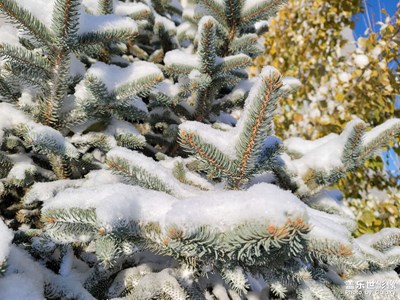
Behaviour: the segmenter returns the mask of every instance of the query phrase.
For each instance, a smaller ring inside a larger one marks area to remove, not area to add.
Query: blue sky
[[[383,7],[390,14],[388,15],[393,15],[396,9],[396,7],[400,0],[362,0],[366,8],[368,8],[368,14],[366,13],[357,15],[354,20],[356,21],[355,32],[355,37],[359,37],[363,35],[368,25],[368,19],[370,19],[372,23],[376,23],[384,18],[380,11]]]
[[[393,16],[398,4],[400,0],[363,0],[364,4],[368,11],[365,12],[354,17],[356,24],[354,31],[355,37],[357,38],[364,35],[365,30],[369,27],[368,22],[375,23],[382,20],[385,16],[380,12],[383,7],[389,15]],[[390,172],[399,173],[400,165],[400,159],[396,155],[392,149],[383,153],[384,160],[388,159],[388,171]],[[399,96],[397,103],[397,105],[400,105]]]

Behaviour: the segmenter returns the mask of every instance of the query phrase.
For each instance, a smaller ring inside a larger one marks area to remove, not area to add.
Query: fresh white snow
[[[92,76],[96,77],[102,81],[110,92],[119,87],[123,85],[137,80],[144,77],[152,75],[156,76],[163,77],[162,72],[154,64],[141,61],[132,63],[129,67],[124,68],[114,65],[110,65],[100,62],[95,63],[90,67],[86,73],[86,77]],[[76,89],[75,96],[78,98],[85,99],[87,96],[87,92],[83,82],[81,82]]]
[[[7,128],[11,128],[19,124],[26,125],[28,129],[28,135],[32,142],[37,144],[41,144],[45,142],[50,143],[59,151],[66,154],[70,157],[78,157],[78,151],[64,138],[60,132],[50,127],[42,125],[33,121],[26,115],[11,104],[5,103],[0,103],[0,145],[1,145],[4,132],[3,130]]]
[[[5,260],[8,256],[10,249],[11,242],[13,238],[13,235],[11,230],[5,225],[1,219],[0,220],[0,267],[5,261]]]
[[[170,189],[175,196],[181,197],[192,196],[200,192],[201,191],[190,186],[181,184],[172,174],[172,169],[164,167],[160,164],[155,161],[151,158],[144,155],[144,154],[121,147],[116,147],[107,153],[107,158],[121,158],[126,160],[130,164],[135,167],[139,167],[145,170],[150,174],[153,174],[161,180]],[[157,173],[154,173],[154,170],[157,170]]]
[[[283,156],[282,157],[289,168],[297,173],[301,178],[309,169],[327,171],[331,170],[342,165],[342,155],[345,144],[354,126],[362,121],[359,119],[355,119],[348,123],[344,131],[339,136],[329,135],[321,141],[306,141],[302,143],[300,139],[295,139],[289,140],[288,145],[291,145],[293,149],[300,153],[305,153],[300,159],[288,160],[287,157]]]
[[[188,66],[194,68],[199,68],[200,62],[199,64],[198,56],[196,55],[185,52],[183,50],[177,49],[167,52],[164,58],[164,62],[166,66],[177,65],[181,65]]]
[[[68,189],[60,193],[55,197],[44,202],[44,209],[77,207],[82,208],[96,208],[99,225],[111,226],[121,220],[134,220],[144,222],[158,222],[164,225],[177,225],[189,229],[197,226],[206,225],[223,230],[227,230],[244,222],[258,222],[280,226],[287,222],[289,217],[293,219],[300,218],[307,222],[307,206],[290,192],[282,190],[274,185],[264,183],[255,185],[245,191],[214,191],[210,193],[205,193],[195,196],[178,199],[165,193],[143,189],[137,186],[132,186],[119,183],[86,188]]]
[[[369,131],[365,134],[363,140],[363,144],[366,145],[372,141],[385,131],[390,129],[392,128],[394,129],[393,133],[398,132],[400,132],[400,119],[396,118],[394,118],[387,121],[382,124],[375,127]]]
[[[114,15],[102,15],[96,16],[87,14],[82,12],[80,16],[80,23],[78,33],[82,34],[90,32],[94,32],[109,31],[117,29],[121,30],[122,29],[129,30],[132,32],[132,36],[138,32],[138,28],[136,22],[128,17],[122,17]]]

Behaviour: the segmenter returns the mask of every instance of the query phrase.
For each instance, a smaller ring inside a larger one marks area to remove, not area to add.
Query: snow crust
[[[78,60],[74,54],[71,54],[70,57],[70,63],[69,74],[71,77],[78,76],[82,76],[86,73],[86,69],[84,64],[80,61]]]
[[[154,23],[155,21],[155,26],[160,26],[164,27],[164,29],[172,35],[172,34],[176,34],[176,30],[177,30],[175,25],[174,22],[173,22],[165,17],[155,14],[155,18]]]
[[[82,5],[84,5],[90,12],[91,13],[95,14],[98,10],[98,6],[99,2],[98,0],[82,0]]]
[[[264,183],[255,185],[245,191],[214,191],[210,193],[179,199],[161,192],[146,190],[137,186],[132,186],[119,183],[86,188],[72,189],[67,189],[44,203],[44,209],[77,207],[84,208],[96,208],[99,225],[112,225],[121,220],[135,220],[143,222],[158,222],[164,226],[175,225],[190,229],[197,226],[206,225],[223,230],[229,229],[244,222],[268,222],[278,226],[283,225],[289,217],[294,218],[298,217],[307,220],[307,206],[290,192],[282,190],[274,185]]]
[[[274,185],[264,183],[255,185],[244,191],[216,191],[174,203],[166,218],[170,224],[184,224],[207,225],[218,228],[222,230],[231,228],[239,224],[247,222],[259,222],[263,223],[268,222],[280,227],[286,222],[288,217],[307,219],[306,212],[306,205],[304,204],[290,192],[282,190]]]
[[[122,134],[128,134],[137,136],[142,138],[144,142],[145,139],[140,133],[130,122],[113,119],[112,120],[110,124],[107,128],[106,133],[108,133],[115,136]]]
[[[34,173],[37,169],[32,160],[32,159],[25,155],[21,154],[13,154],[7,156],[12,160],[13,164],[13,166],[9,172],[6,179],[23,180],[24,180],[26,176],[26,173]]]
[[[81,7],[78,34],[88,33],[94,31],[104,31],[124,28],[125,29],[132,30],[132,33],[136,33],[138,29],[135,21],[130,18],[113,15],[98,15],[98,16],[87,14]],[[53,10],[55,2],[54,0],[16,0],[17,3],[27,10],[34,16],[46,25],[50,29],[52,24]],[[91,10],[95,10],[95,3],[89,0],[86,0],[82,3]]]
[[[383,228],[382,230],[376,233],[370,234],[365,234],[357,238],[357,240],[362,242],[370,246],[372,246],[376,244],[380,241],[384,239],[386,237],[392,235],[399,235],[400,233],[400,228]]]
[[[37,201],[46,201],[56,196],[60,192],[69,188],[90,187],[121,182],[123,180],[118,176],[113,174],[108,170],[95,170],[90,172],[86,175],[84,179],[70,180],[60,180],[49,182],[36,182],[24,196],[24,202],[28,204]]]
[[[348,222],[347,218],[346,218],[333,214],[326,213],[318,210],[310,208],[307,210],[310,218],[308,223],[311,225],[312,229],[309,234],[310,237],[319,240],[335,241],[345,245],[351,244],[351,233],[346,226],[347,221]]]
[[[96,208],[99,224],[104,225],[111,225],[121,220],[137,220],[143,222],[158,222],[167,212],[170,208],[173,202],[179,201],[175,197],[160,192],[143,189],[137,186],[132,186],[118,183],[116,184],[109,184],[93,187],[73,189],[68,189],[60,193],[55,197],[44,203],[44,211],[51,208],[68,208],[77,207],[85,209],[92,208]]]
[[[344,205],[340,200],[343,195],[339,191],[334,189],[335,190],[324,190],[315,195],[314,195],[307,200],[307,204],[316,209],[330,213],[334,213],[342,216],[346,216],[351,219],[356,219],[351,209]]]

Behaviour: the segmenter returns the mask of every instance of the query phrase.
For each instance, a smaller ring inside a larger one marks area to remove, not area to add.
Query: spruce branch
[[[0,12],[8,19],[19,28],[27,31],[41,44],[45,46],[49,49],[53,48],[52,44],[53,36],[43,23],[35,17],[27,10],[21,7],[13,0],[0,0]]]
[[[218,1],[212,0],[198,0],[199,4],[200,4],[217,20],[218,20],[224,24],[222,25],[228,26],[228,21],[227,17],[225,13],[225,9]]]
[[[153,16],[151,16],[151,11],[149,7],[140,2],[136,4],[138,6],[136,11],[128,15],[131,18],[136,21],[140,21],[144,20],[149,19]]]
[[[117,141],[118,146],[121,146],[130,149],[143,149],[146,145],[147,144],[145,138],[141,135],[137,135],[125,133],[121,133],[116,135],[115,138]]]
[[[262,146],[262,141],[265,137],[273,134],[272,120],[279,94],[279,89],[282,85],[281,76],[277,70],[271,69],[269,73],[265,77],[261,79],[259,87],[255,87],[254,95],[249,96],[247,107],[247,114],[242,132],[236,147],[237,151],[237,156],[240,163],[238,178],[233,185],[238,188],[242,180],[246,178],[254,172],[254,168],[257,162]]]
[[[377,151],[383,147],[391,140],[395,137],[400,135],[400,120],[398,119],[393,119],[389,121],[386,122],[393,122],[393,125],[389,128],[381,132],[374,138],[367,143],[363,145],[360,157],[360,159],[365,160],[369,158],[374,155]]]
[[[108,44],[113,42],[117,43],[118,42],[125,42],[134,38],[135,38],[138,33],[137,31],[133,31],[130,29],[118,28],[120,29],[112,29],[101,31],[88,32],[78,35],[76,43],[72,50],[76,52],[84,52],[91,49],[91,47],[99,45]]]
[[[98,13],[102,15],[111,14],[113,13],[113,0],[100,0],[99,2],[98,9]]]
[[[259,223],[248,223],[241,225],[225,236],[224,243],[228,257],[242,261],[247,264],[256,265],[271,263],[274,258],[273,253],[282,256],[289,255],[286,251],[279,251],[283,246],[292,244],[291,248],[294,256],[300,255],[305,247],[306,235],[310,230],[310,226],[301,218],[297,218],[295,221],[289,220],[283,225],[278,227],[273,224],[266,225]]]
[[[47,96],[40,103],[40,108],[41,114],[39,117],[42,123],[49,126],[56,127],[56,128],[60,126],[60,111],[62,107],[65,96],[68,90],[68,77],[70,58],[69,53],[64,49],[59,49],[52,58],[52,66],[53,70],[51,75],[51,79],[49,83],[49,92]]]
[[[0,178],[5,178],[13,166],[13,162],[12,161],[4,152],[0,151]]]
[[[54,173],[58,179],[68,179],[72,177],[71,163],[63,157],[59,155],[53,153],[49,153],[48,152],[47,157]]]
[[[187,294],[185,290],[181,287],[179,283],[173,275],[172,270],[166,269],[158,273],[151,273],[143,277],[138,284],[137,288],[132,292],[130,296],[133,299],[150,299],[155,298],[162,299],[187,300]]]
[[[177,162],[174,167],[173,171],[173,175],[182,183],[196,187],[202,190],[208,190],[207,188],[195,183],[189,179],[187,178],[186,173],[187,171],[183,163],[181,162]]]
[[[263,20],[268,20],[271,16],[275,15],[278,10],[287,0],[264,0],[255,2],[256,4],[246,9],[242,10],[241,14],[240,25],[241,30],[248,27],[258,21]]]
[[[249,287],[249,285],[246,276],[245,276],[243,268],[242,268],[238,266],[227,266],[223,268],[222,268],[221,272],[222,278],[226,283],[228,283],[231,288],[240,295],[245,294],[246,294]]]
[[[11,64],[13,64],[13,68],[22,68],[21,73],[29,73],[26,75],[31,76],[37,80],[45,81],[50,78],[51,70],[51,66],[49,62],[44,58],[38,54],[20,47],[15,46],[6,44],[0,44],[0,56],[2,57]]]
[[[74,44],[76,40],[79,22],[79,10],[81,1],[77,0],[56,0],[54,4],[54,8],[52,18],[52,24],[51,28],[55,35],[55,42],[57,46],[62,48],[69,47]]]
[[[277,138],[272,136],[265,139],[262,146],[259,156],[254,168],[259,174],[266,171],[274,171],[275,165],[279,165],[278,157],[283,151],[283,143]]]
[[[17,102],[18,100],[18,93],[15,91],[14,90],[12,83],[8,82],[4,77],[0,75],[0,92],[1,98],[0,98],[2,101],[11,102]]]
[[[250,57],[254,57],[258,55],[260,52],[260,47],[257,45],[258,37],[256,34],[245,34],[233,40],[231,44],[229,46],[229,52],[233,54],[243,53],[249,55]]]
[[[34,73],[35,69],[27,67],[26,65],[18,63],[5,62],[3,66],[3,70],[8,74],[6,76],[12,81],[17,82],[23,80],[29,86],[39,88],[43,90],[48,90],[49,86],[48,82],[44,81],[39,77],[37,72]],[[7,88],[10,88],[9,84]]]
[[[108,235],[104,235],[96,239],[96,255],[98,258],[101,264],[104,268],[109,269],[113,267],[117,262],[119,257],[121,257],[122,253],[122,252],[118,244],[119,244],[112,236]]]
[[[252,61],[250,57],[246,55],[242,54],[240,54],[236,55],[228,56],[222,59],[221,62],[217,63],[214,70],[214,74],[216,74],[219,76],[223,76],[235,70],[240,70],[244,69],[252,64]]]
[[[353,127],[348,139],[344,147],[342,157],[343,164],[345,165],[347,170],[350,171],[359,166],[362,162],[360,162],[360,158],[362,151],[362,139],[365,132],[366,125],[362,122],[357,124]]]
[[[215,44],[216,36],[215,20],[210,17],[203,17],[200,22],[199,31],[199,44],[198,53],[200,60],[200,69],[201,73],[208,74],[210,75],[213,72],[216,60],[216,48]]]
[[[136,80],[120,86],[113,91],[115,98],[120,101],[124,99],[132,98],[134,96],[143,96],[148,95],[150,91],[157,83],[161,82],[164,78],[162,74],[152,74],[141,77]]]
[[[169,194],[173,193],[171,188],[159,178],[153,175],[146,170],[140,167],[134,165],[130,163],[125,159],[116,157],[107,157],[106,162],[107,166],[115,173],[123,176],[133,183],[145,188],[165,192]]]
[[[236,30],[240,24],[240,20],[241,12],[244,1],[240,0],[224,0],[225,8],[225,14],[228,20],[228,26],[230,29],[230,34],[232,31],[234,35],[236,34]],[[233,41],[233,38],[230,40]]]
[[[237,167],[235,163],[225,154],[212,145],[208,144],[201,140],[202,139],[192,132],[187,132],[182,129],[179,133],[179,142],[184,149],[193,154],[198,156],[199,159],[209,167],[211,173],[218,177],[223,176],[229,178],[229,180],[234,180],[236,177],[236,171]]]
[[[42,219],[47,223],[63,222],[66,223],[71,222],[69,223],[86,224],[96,226],[97,220],[95,209],[70,208],[68,209],[52,209],[46,210],[44,214],[42,214]]]

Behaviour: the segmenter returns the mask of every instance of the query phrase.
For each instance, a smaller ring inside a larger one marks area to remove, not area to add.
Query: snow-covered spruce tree
[[[141,2],[56,0],[52,1],[0,0],[0,10],[18,29],[8,26],[2,27],[0,94],[1,188],[0,209],[6,224],[0,223],[0,299],[269,299],[273,298],[328,299],[365,299],[365,294],[346,294],[346,285],[353,281],[384,281],[399,285],[398,275],[393,271],[400,261],[400,229],[389,229],[355,239],[351,235],[355,228],[354,215],[340,203],[340,193],[324,189],[356,168],[400,132],[400,120],[393,119],[367,132],[361,119],[352,120],[341,135],[332,134],[313,142],[293,138],[282,143],[274,134],[272,120],[279,97],[290,92],[297,84],[296,80],[282,77],[276,69],[267,66],[256,79],[249,80],[244,70],[261,48],[256,39],[265,29],[267,18],[274,14],[283,1],[200,0],[197,4],[186,3],[184,9],[179,3],[158,0]]]

